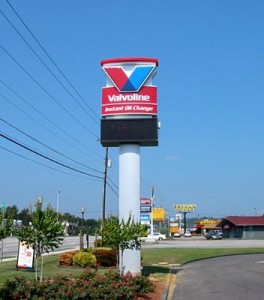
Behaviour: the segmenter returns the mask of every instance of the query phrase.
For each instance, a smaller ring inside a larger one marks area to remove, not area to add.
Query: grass
[[[159,280],[163,280],[170,271],[170,265],[183,265],[186,263],[197,260],[210,258],[220,256],[234,255],[247,254],[264,253],[264,248],[213,248],[205,249],[185,248],[178,249],[180,248],[151,249],[150,248],[146,249],[142,249],[143,265],[143,274],[159,279]]]
[[[188,249],[166,248],[164,249],[142,249],[142,256],[143,274],[162,280],[163,280],[169,272],[169,264],[177,264],[181,265],[191,261],[208,258],[219,256],[245,254],[264,253],[264,248],[226,248],[218,249],[214,248],[210,249],[196,249],[190,248]],[[51,278],[57,274],[70,274],[73,276],[82,273],[83,269],[78,267],[62,267],[58,265],[58,255],[54,255],[44,256],[44,269],[43,278]],[[23,276],[33,281],[35,277],[34,271],[22,270],[16,270],[16,261],[0,262],[0,271],[1,275],[0,280],[0,286],[8,279],[12,279]],[[169,263],[165,265],[158,265],[163,262]]]
[[[53,255],[45,256],[44,259],[44,267],[43,278],[51,278],[55,275],[57,274],[68,275],[70,274],[74,276],[76,274],[80,274],[83,270],[82,268],[78,267],[67,267],[63,266],[63,267],[59,266],[58,261],[58,259],[59,255],[55,254]],[[16,269],[16,260],[12,261],[9,261],[0,263],[0,274],[1,272],[0,281],[0,286],[7,279],[12,279],[16,277],[25,277],[30,280],[34,280],[35,278],[35,272],[30,270]],[[40,267],[40,260],[39,262],[38,261]]]
[[[181,265],[191,261],[219,256],[232,255],[244,254],[259,253],[264,253],[264,248],[214,248],[204,249],[186,248],[182,249],[176,248],[154,249],[147,248],[149,249],[142,249],[143,265],[150,265],[157,264],[161,262],[168,262],[168,264],[179,264]]]

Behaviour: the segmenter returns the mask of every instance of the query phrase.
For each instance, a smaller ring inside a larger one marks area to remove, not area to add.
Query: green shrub
[[[73,257],[73,265],[77,265],[81,267],[94,267],[96,264],[96,256],[91,253],[82,251],[78,251]]]
[[[92,249],[92,255],[93,253],[96,257],[97,262],[98,266],[107,267],[117,266],[117,251],[111,248],[101,247],[100,248],[96,248]]]
[[[59,256],[59,264],[61,265],[68,266],[72,266],[73,264],[73,256],[80,250],[76,250],[74,251],[70,251],[63,253]]]
[[[102,247],[102,239],[99,238],[94,241],[94,246],[97,247]]]

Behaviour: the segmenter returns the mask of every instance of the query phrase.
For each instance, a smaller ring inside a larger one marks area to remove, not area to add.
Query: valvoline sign
[[[152,79],[156,72],[156,68],[158,65],[157,59],[145,58],[121,58],[119,59],[110,59],[101,61],[102,67],[107,77],[106,87],[102,88],[102,116],[106,117],[114,115],[157,115],[157,87],[152,85]]]

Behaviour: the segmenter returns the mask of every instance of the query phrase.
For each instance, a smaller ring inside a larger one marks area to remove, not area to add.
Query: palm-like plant
[[[62,244],[64,237],[63,238],[64,229],[63,225],[57,220],[57,214],[50,206],[43,211],[42,204],[42,198],[39,198],[35,206],[35,210],[31,210],[29,213],[29,218],[30,222],[28,226],[24,226],[20,229],[16,231],[16,235],[20,241],[27,245],[33,246],[35,253],[36,269],[35,267],[36,276],[36,280],[42,281],[43,269],[43,252],[49,253],[50,249],[52,251],[57,248]],[[41,262],[40,275],[38,278],[37,257],[41,257]]]

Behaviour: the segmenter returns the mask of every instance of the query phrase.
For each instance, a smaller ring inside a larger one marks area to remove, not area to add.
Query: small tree
[[[57,215],[55,211],[50,207],[46,208],[46,210],[42,210],[42,198],[40,197],[35,205],[35,210],[31,210],[29,213],[29,217],[30,223],[28,226],[24,226],[20,229],[16,231],[16,235],[20,241],[25,243],[27,245],[31,245],[35,248],[36,262],[36,266],[35,270],[36,274],[36,281],[38,279],[37,257],[41,257],[41,264],[39,280],[42,281],[43,269],[43,252],[49,253],[49,251],[59,247],[63,240],[64,227],[57,220]]]
[[[12,217],[11,219],[8,215],[5,219],[4,216],[4,214],[0,213],[0,241],[5,238],[9,236],[11,236],[10,235],[12,231],[12,222],[13,224]]]
[[[121,259],[120,259],[118,250],[117,252],[118,258],[118,262],[123,264],[123,256],[124,250],[128,249],[133,250],[133,249],[140,250],[141,248],[141,241],[138,237],[146,235],[146,227],[135,221],[130,215],[127,221],[122,220],[120,223],[117,217],[112,216],[108,219],[103,222],[102,227],[100,231],[102,238],[102,245],[110,247],[117,250],[119,249],[121,254]],[[121,265],[119,270],[123,270],[123,266]]]

